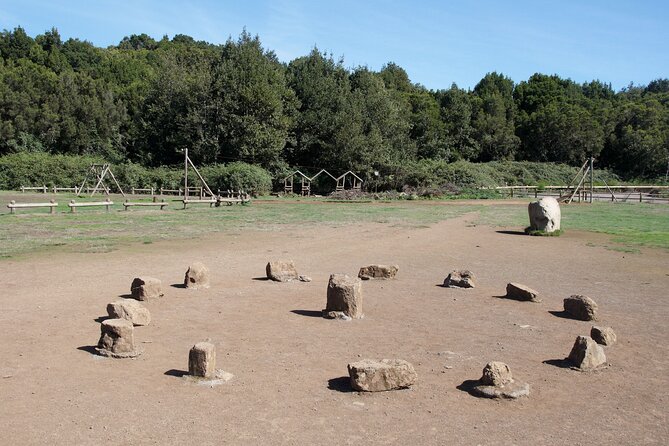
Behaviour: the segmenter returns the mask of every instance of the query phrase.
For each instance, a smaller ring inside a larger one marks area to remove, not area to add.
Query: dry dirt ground
[[[632,255],[585,245],[602,236],[569,231],[560,238],[538,238],[498,232],[496,228],[470,225],[471,215],[421,228],[403,228],[374,223],[335,228],[320,226],[282,232],[270,231],[218,234],[206,239],[135,246],[104,254],[53,254],[1,262],[0,325],[0,427],[2,444],[198,444],[402,444],[406,445],[437,444],[665,444],[669,441],[668,390],[669,253],[655,249]],[[145,352],[135,360],[108,359],[89,353],[99,336],[99,322],[107,303],[129,292],[130,281],[139,274],[162,279],[166,297],[146,304],[153,316],[152,324],[134,331]],[[578,292],[594,298],[600,306],[600,324],[614,327],[619,343],[606,349],[609,367],[591,374],[558,366],[578,335],[588,335],[592,324],[558,317],[564,297]],[[359,267],[371,263],[397,263],[401,268],[396,280],[363,282],[365,319],[348,322],[321,319],[328,277],[333,272],[356,274]],[[362,358],[401,358],[413,363],[420,377],[412,389],[370,394],[351,392],[346,383],[346,364]],[[464,381],[479,378],[484,365],[493,359],[507,362],[517,378],[531,384],[531,396],[511,402],[479,399],[458,388]],[[182,377],[191,345],[209,338],[217,345],[218,367],[235,375],[231,381],[214,387],[195,384]],[[313,282],[280,284],[261,280],[268,258],[294,258],[300,273],[313,277]],[[189,262],[202,260],[212,271],[211,289],[194,291],[170,286],[181,282]],[[478,276],[478,288],[467,290],[437,287],[452,268],[471,268]],[[541,291],[543,303],[523,303],[500,298],[508,281],[518,281]]]

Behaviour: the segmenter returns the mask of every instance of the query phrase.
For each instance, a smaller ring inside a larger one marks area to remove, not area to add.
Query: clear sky
[[[231,36],[235,39],[244,28],[259,36],[265,48],[273,50],[283,62],[306,54],[315,46],[343,59],[348,68],[363,65],[378,71],[387,62],[395,62],[406,70],[413,81],[432,89],[448,88],[454,82],[464,88],[471,88],[489,71],[501,72],[518,82],[537,72],[560,75],[581,82],[597,79],[611,83],[616,91],[630,83],[645,84],[654,79],[669,77],[669,0],[479,0],[465,1],[345,0],[322,2],[314,0],[199,0],[195,1],[153,0],[0,0],[0,28],[9,30],[21,25],[32,37],[56,26],[63,38],[76,37],[102,47],[117,44],[126,35],[146,33],[159,40],[164,35],[186,34],[211,43],[223,43]]]

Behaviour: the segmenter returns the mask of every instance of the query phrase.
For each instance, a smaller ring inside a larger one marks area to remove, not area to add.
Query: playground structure
[[[346,172],[338,177],[336,177],[323,168],[320,171],[311,177],[308,176],[299,170],[293,172],[284,178],[284,193],[289,194],[294,193],[294,189],[295,177],[297,176],[301,185],[300,192],[302,196],[311,196],[312,184],[319,176],[323,174],[328,176],[335,181],[335,191],[341,191],[345,189],[347,178],[350,178],[353,190],[361,191],[363,180],[359,176],[350,170]]]
[[[80,196],[88,180],[89,176],[94,177],[98,181],[90,195],[92,197],[98,190],[102,186],[106,194],[109,195],[110,191],[104,182],[105,177],[109,175],[115,184],[121,194],[125,197],[126,195],[116,179],[111,169],[111,165],[108,163],[103,164],[92,164],[89,169],[79,189],[78,193]]]

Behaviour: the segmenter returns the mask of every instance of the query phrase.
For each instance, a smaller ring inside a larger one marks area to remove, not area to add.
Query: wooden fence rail
[[[15,200],[11,200],[7,206],[10,210],[10,214],[16,214],[16,209],[25,208],[31,208],[50,207],[50,214],[55,214],[55,209],[59,204],[53,200],[48,203],[16,203]]]
[[[111,200],[107,199],[106,201],[100,202],[81,202],[77,203],[72,199],[68,205],[70,207],[71,213],[75,213],[77,207],[84,207],[105,206],[108,213],[110,211],[110,207],[114,204]]]

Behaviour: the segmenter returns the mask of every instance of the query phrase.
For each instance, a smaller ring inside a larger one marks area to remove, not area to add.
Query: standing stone
[[[609,346],[615,344],[617,340],[617,336],[611,327],[603,327],[593,326],[591,329],[591,337],[597,344]]]
[[[508,365],[502,362],[493,361],[486,364],[483,370],[483,373],[477,384],[472,387],[471,392],[476,396],[488,398],[500,398],[515,399],[529,394],[529,384],[525,383],[516,382],[513,378],[512,374]]]
[[[152,277],[137,277],[132,281],[131,288],[131,294],[133,298],[142,301],[146,301],[163,296],[162,288],[162,284],[160,280]]]
[[[286,282],[294,280],[299,280],[299,276],[294,263],[293,260],[278,260],[274,261],[270,261],[266,266],[266,274],[268,279],[280,282]]]
[[[547,233],[551,233],[560,230],[561,214],[559,203],[554,197],[544,197],[539,200],[529,203],[528,210],[531,230],[536,230],[543,231]]]
[[[596,320],[596,316],[598,307],[594,300],[586,296],[580,295],[574,295],[564,299],[564,311],[576,319],[586,321]]]
[[[584,371],[592,370],[601,365],[606,363],[606,357],[603,348],[595,342],[592,338],[585,336],[578,336],[570,353],[568,359],[574,366]]]
[[[107,309],[108,315],[112,318],[125,319],[131,322],[135,326],[144,326],[150,324],[151,318],[149,310],[136,301],[127,299],[120,299],[108,304]]]
[[[185,275],[184,282],[185,287],[193,289],[209,288],[209,270],[203,263],[199,262],[195,262],[190,265]]]
[[[399,268],[397,265],[384,265],[376,264],[360,268],[359,272],[358,277],[364,280],[375,279],[391,279],[395,278]]]
[[[384,391],[405,388],[411,386],[418,378],[413,366],[409,362],[398,359],[384,359],[380,361],[366,359],[354,363],[348,364],[348,369],[351,385],[354,390],[371,392]]]
[[[524,285],[517,283],[508,283],[506,287],[506,298],[523,301],[541,302],[538,292]]]
[[[471,271],[467,270],[454,270],[448,275],[444,281],[443,286],[446,287],[473,288],[475,287],[475,275]]]
[[[332,274],[329,279],[327,291],[327,302],[326,309],[322,310],[324,315],[333,312],[342,312],[347,316],[354,319],[359,319],[363,317],[362,304],[362,291],[361,280],[352,278],[344,274]]]
[[[215,365],[216,367],[216,356],[215,347],[212,343],[206,342],[199,342],[192,347],[189,353],[189,374],[192,376],[208,378],[214,378],[216,374]]]
[[[107,319],[101,323],[101,336],[98,343],[97,351],[102,355],[117,358],[126,358],[138,356],[140,353],[135,346],[134,339],[134,328],[132,323],[125,319]]]

